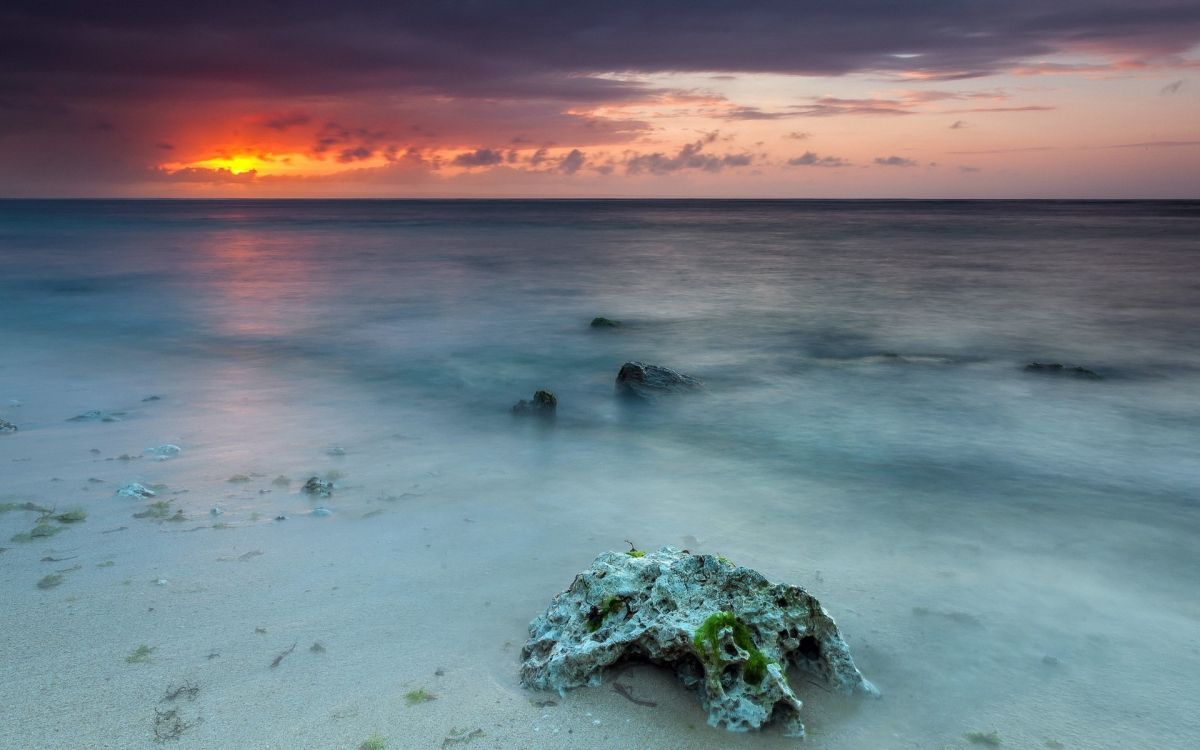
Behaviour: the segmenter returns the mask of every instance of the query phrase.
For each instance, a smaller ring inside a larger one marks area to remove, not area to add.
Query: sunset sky
[[[880,197],[1200,197],[1200,2],[1168,0],[915,0],[728,2],[375,2],[141,2],[93,3],[9,1],[0,8],[0,196],[335,197],[549,196]]]

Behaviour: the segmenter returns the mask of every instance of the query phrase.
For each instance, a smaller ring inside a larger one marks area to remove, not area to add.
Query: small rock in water
[[[166,586],[168,583],[167,579],[161,578],[155,580],[155,584],[159,586]]]
[[[346,456],[346,451],[342,447],[338,446],[333,446],[327,451],[327,455],[337,457]]]
[[[522,650],[521,681],[527,688],[558,691],[600,683],[603,669],[629,657],[674,668],[683,685],[696,690],[713,726],[723,726],[733,731],[756,730],[774,719],[782,721],[789,736],[804,736],[799,711],[801,704],[787,678],[787,668],[794,665],[840,692],[879,696],[876,688],[859,673],[834,621],[814,598],[800,587],[771,583],[759,573],[709,555],[692,555],[669,546],[650,554],[637,550],[603,553],[530,624],[530,638]]]
[[[557,399],[552,392],[545,390],[539,390],[534,393],[532,401],[521,400],[511,408],[514,415],[534,415],[547,417],[556,415]]]
[[[617,392],[646,399],[669,393],[697,389],[701,384],[699,380],[665,367],[647,364],[637,361],[629,361],[621,367],[616,379]]]
[[[1060,664],[1060,660],[1056,657],[1051,655],[1045,655],[1042,660],[1043,664],[1050,666],[1056,666]]]
[[[282,514],[277,516],[273,519],[276,521],[285,521],[287,520],[287,516]]]
[[[1079,366],[1072,366],[1068,367],[1058,363],[1043,363],[1033,362],[1025,366],[1024,371],[1033,373],[1055,375],[1065,375],[1087,379],[1102,379],[1102,376],[1092,370]]]
[[[118,496],[128,497],[136,499],[143,499],[155,497],[156,493],[143,485],[135,482],[124,485],[114,493]]]
[[[593,319],[590,324],[590,328],[617,328],[622,326],[622,322],[617,320],[613,320],[602,316],[598,316]]]
[[[311,515],[315,517],[327,517],[333,515],[333,511],[331,509],[321,506],[315,508],[311,511]]]
[[[69,419],[68,421],[79,422],[89,421],[100,422],[112,422],[121,421],[121,417],[124,417],[124,412],[107,412],[99,410],[90,410]]]
[[[142,399],[142,402],[151,402],[158,401],[162,399],[162,397],[158,395],[151,395]]]
[[[181,453],[181,448],[173,444],[164,444],[154,448],[147,448],[144,452],[153,456],[158,460],[162,461],[177,456]]]
[[[315,476],[308,478],[302,490],[307,494],[322,498],[327,498],[331,496],[333,489],[332,483]]]
[[[222,508],[218,506],[213,506],[210,510],[210,514],[213,516],[221,516],[224,512]]]
[[[0,419],[0,434],[10,433],[14,433],[18,431],[18,427],[14,424],[3,419]]]

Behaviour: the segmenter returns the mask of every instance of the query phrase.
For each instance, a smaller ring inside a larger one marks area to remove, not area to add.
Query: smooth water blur
[[[719,553],[812,588],[842,623],[863,671],[883,689],[893,708],[864,707],[851,722],[887,716],[870,737],[906,734],[918,747],[959,737],[975,714],[1032,744],[1075,736],[1078,746],[1190,747],[1200,734],[1190,702],[1200,679],[1200,204],[1193,202],[326,201],[104,202],[0,202],[0,417],[26,416],[22,434],[66,429],[61,420],[83,410],[127,408],[149,392],[168,394],[153,434],[130,441],[175,441],[206,464],[180,471],[173,483],[214,484],[248,466],[270,476],[315,465],[329,444],[345,445],[363,498],[442,481],[447,514],[472,497],[488,542],[467,548],[462,570],[510,566],[501,538],[545,546],[537,572],[505,620],[519,643],[522,622],[595,553],[635,534],[638,545],[674,544]],[[705,391],[639,408],[614,399],[613,377],[629,358],[662,364],[703,379]],[[539,387],[556,391],[561,407],[552,427],[514,420],[507,409]],[[1034,361],[1086,366],[1104,377],[1098,381],[1023,372]],[[507,678],[513,655],[489,656],[498,681]],[[624,321],[620,330],[589,329],[596,314]],[[247,514],[268,502],[248,495],[236,501]],[[17,474],[15,489],[33,486],[34,476]]]

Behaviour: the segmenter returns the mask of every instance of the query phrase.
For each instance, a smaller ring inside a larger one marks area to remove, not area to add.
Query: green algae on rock
[[[738,567],[709,555],[693,555],[668,546],[639,558],[623,552],[604,552],[530,624],[530,638],[522,652],[521,680],[526,687],[563,693],[568,689],[600,683],[603,669],[629,657],[673,668],[684,685],[696,690],[712,725],[735,731],[755,730],[774,720],[781,721],[788,735],[803,736],[804,728],[799,715],[802,704],[787,680],[786,670],[790,664],[817,677],[838,692],[878,695],[876,688],[860,674],[835,623],[817,600],[800,587],[772,583],[755,570]]]

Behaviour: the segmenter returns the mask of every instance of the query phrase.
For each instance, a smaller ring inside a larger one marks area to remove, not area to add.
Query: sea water
[[[960,747],[994,730],[1005,747],[1192,748],[1200,735],[1200,202],[692,201],[0,201],[0,416],[20,429],[0,436],[0,502],[86,508],[89,519],[45,540],[7,542],[37,521],[18,509],[0,515],[0,747],[150,747],[164,688],[187,679],[201,686],[179,747],[351,747],[377,729],[396,747],[435,747],[462,728],[490,747],[788,747],[778,732],[739,736],[706,727],[698,703],[666,674],[646,667],[624,679],[660,706],[636,706],[603,687],[573,692],[553,707],[531,706],[516,677],[526,623],[601,550],[671,545],[723,556],[814,592],[839,623],[863,673],[883,690],[881,701],[843,699],[801,682],[811,747]],[[635,404],[616,396],[613,377],[627,359],[665,365],[703,380],[703,390]],[[177,520],[132,517],[148,506],[113,494],[131,480],[155,486]],[[555,420],[513,417],[510,406],[544,387],[559,398]],[[300,490],[309,475],[333,480],[333,497],[316,500]],[[1031,362],[1083,367],[1099,377],[1026,371]],[[125,654],[143,642],[156,648],[150,665],[126,664]],[[421,687],[438,695],[428,706],[407,706],[402,694]],[[144,450],[178,444],[180,455],[160,461]],[[92,409],[113,415],[113,421],[67,421]],[[62,584],[38,590],[39,577],[61,569]],[[622,321],[618,328],[590,328],[595,315]],[[268,664],[294,641],[301,645],[275,668]]]

